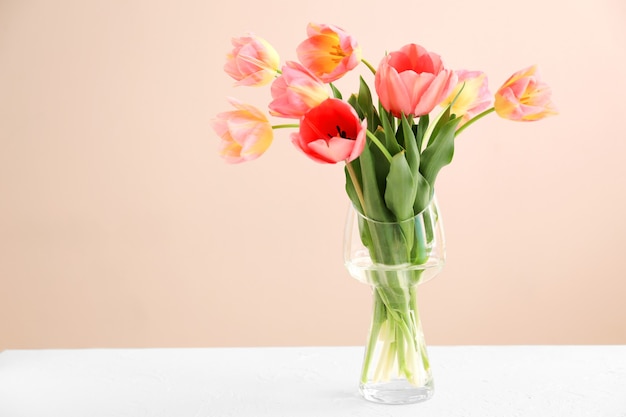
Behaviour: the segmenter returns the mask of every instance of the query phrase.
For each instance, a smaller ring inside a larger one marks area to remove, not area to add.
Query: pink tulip
[[[302,64],[325,83],[333,82],[358,65],[361,60],[361,49],[354,38],[347,34],[343,29],[331,25],[310,23],[307,27],[307,32],[308,38],[297,47],[297,54],[299,59]]]
[[[525,69],[518,71],[509,78],[496,93],[494,106],[497,114],[502,117],[510,120],[519,121],[535,121],[557,113],[556,109],[551,101],[551,90],[549,86],[540,79],[536,66],[533,65]]]
[[[268,120],[262,112],[254,106],[245,104],[231,98],[229,101],[237,110],[217,114],[217,119],[211,123],[216,133],[221,137],[222,141],[220,148],[220,154],[228,163],[237,163],[249,161],[257,158],[263,154],[268,148],[272,142],[273,138],[273,130]]]
[[[292,142],[308,156],[317,162],[333,164],[342,161],[350,162],[358,157],[364,149],[366,136],[367,121],[361,122],[354,109],[347,103],[339,99],[329,98],[316,107],[312,109],[302,117],[300,125],[299,132],[291,134]]]
[[[459,126],[465,123],[478,114],[486,110],[491,106],[492,100],[492,96],[488,88],[488,82],[486,74],[480,71],[457,70],[456,72],[458,79],[458,83],[451,93],[440,105],[446,106],[451,103],[453,99],[457,98],[451,108],[451,112],[457,116],[462,118]]]
[[[266,40],[252,35],[243,37],[233,38],[232,41],[234,48],[227,56],[227,61],[224,67],[225,72],[237,81],[234,85],[255,86],[260,86],[268,84],[273,80],[277,73],[280,63],[280,59],[278,53]]]
[[[330,96],[324,83],[300,64],[296,62],[287,62],[282,69],[282,75],[277,78],[273,83],[271,87],[271,93],[274,100],[269,105],[270,113],[275,116],[298,119],[302,116],[310,109],[318,105]]]
[[[434,107],[447,97],[456,85],[457,77],[453,71],[445,68],[438,54],[429,52],[424,48],[415,44],[409,44],[396,51],[391,53],[384,57],[379,66],[375,78],[375,87],[381,103],[384,108],[398,118],[401,114],[419,116],[424,115],[432,111]]]

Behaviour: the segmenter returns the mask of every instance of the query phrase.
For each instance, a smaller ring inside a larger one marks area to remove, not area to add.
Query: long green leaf
[[[414,243],[414,230],[412,218],[414,215],[413,209],[417,188],[412,170],[406,158],[406,153],[403,151],[393,156],[387,180],[387,186],[385,192],[385,201],[388,207],[395,216],[395,220],[399,222],[396,234],[387,229],[385,237],[388,241],[384,246],[395,252],[387,254],[386,259],[391,261],[403,263],[409,261]]]
[[[404,138],[406,153],[406,158],[412,173],[415,186],[413,193],[414,198],[413,209],[414,214],[420,213],[426,206],[430,200],[431,193],[431,189],[430,185],[422,175],[419,170],[420,170],[421,157],[419,151],[419,147],[413,127],[403,115],[402,120],[402,129]]]
[[[356,207],[359,212],[363,213],[363,208],[361,204],[359,196],[356,190],[358,186],[360,189],[362,186],[360,161],[360,157],[356,159],[347,163],[344,169],[346,178],[345,187],[346,192],[353,205]],[[349,164],[356,178],[354,178],[349,174],[348,164]]]
[[[354,108],[358,115],[362,121],[365,116],[365,114],[358,101],[358,99],[356,95],[352,94],[348,99],[347,102]]]
[[[341,99],[342,99],[342,95],[340,91],[337,89],[333,83],[330,83],[330,86],[333,93],[334,98]]]
[[[442,167],[449,164],[452,161],[454,153],[454,140],[457,126],[460,121],[460,118],[453,118],[442,126],[436,129],[436,136],[432,136],[427,147],[422,154],[420,166],[420,171],[427,182],[431,185],[431,189],[435,189],[435,181],[438,174]]]
[[[411,171],[415,173],[419,170],[420,158],[418,148],[416,142],[416,138],[414,134],[411,126],[408,121],[404,115],[402,115],[401,123],[402,131],[404,139],[404,147],[406,151],[406,158]]]
[[[385,109],[381,107],[381,116],[380,120],[385,134],[385,143],[387,148],[389,152],[393,155],[401,151],[402,149],[398,143],[396,136],[394,123],[392,123],[393,118]]]
[[[388,166],[385,170],[386,160],[373,144],[368,143],[359,157],[361,166],[362,188],[365,203],[364,214],[370,218],[379,221],[387,221],[392,220],[391,215],[384,203],[384,180],[389,170]],[[383,177],[382,184],[379,178]],[[378,155],[374,155],[377,151]]]
[[[360,83],[358,95],[358,101],[359,105],[369,121],[372,120],[373,110],[374,110],[372,102],[372,96],[369,87],[362,77],[360,77]]]
[[[413,209],[416,187],[411,168],[406,158],[406,153],[402,151],[393,156],[389,171],[386,181],[385,200],[387,207],[392,211],[396,218],[396,221],[401,221],[413,217]]]
[[[422,148],[422,144],[424,137],[424,135],[428,127],[429,123],[429,115],[427,114],[422,116],[421,116],[417,125],[417,130],[415,134],[417,146],[420,151]]]

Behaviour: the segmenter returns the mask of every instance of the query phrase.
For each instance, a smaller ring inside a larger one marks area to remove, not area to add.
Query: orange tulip
[[[298,119],[302,116],[310,109],[316,106],[329,97],[329,93],[325,84],[318,78],[297,62],[287,62],[282,69],[282,74],[273,83],[271,87],[271,93],[274,100],[269,104],[270,114],[281,117]]]
[[[500,116],[507,119],[517,121],[532,121],[539,120],[551,115],[557,114],[556,109],[551,101],[551,90],[549,86],[540,79],[536,66],[534,65],[514,73],[500,88],[495,95],[495,101],[494,105],[496,113]]]
[[[456,73],[458,77],[458,83],[452,92],[440,105],[446,106],[456,99],[451,108],[451,113],[455,114],[457,117],[461,117],[461,125],[465,123],[475,116],[489,108],[492,102],[492,96],[488,88],[488,83],[486,74],[480,71],[457,70]]]
[[[254,106],[245,104],[231,98],[229,101],[237,110],[219,113],[216,120],[212,121],[212,126],[216,133],[221,137],[222,141],[220,148],[220,154],[228,163],[238,163],[252,160],[257,158],[263,154],[271,144],[273,139],[273,132],[272,127],[264,114]]]
[[[262,38],[251,35],[232,39],[232,43],[234,48],[227,56],[227,61],[224,67],[225,72],[237,81],[234,85],[259,86],[269,84],[277,74],[280,63],[280,59],[278,54],[274,48],[266,41]]]
[[[308,38],[297,47],[297,54],[299,59],[302,64],[325,83],[333,82],[358,65],[361,60],[361,49],[354,38],[347,34],[343,29],[331,25],[310,23],[307,27],[307,32]]]
[[[454,71],[445,68],[439,55],[435,54],[416,44],[408,44],[400,49],[385,56],[378,67],[375,78],[375,87],[382,106],[396,117],[407,115],[421,116],[429,113],[448,96],[456,84],[457,77]]]

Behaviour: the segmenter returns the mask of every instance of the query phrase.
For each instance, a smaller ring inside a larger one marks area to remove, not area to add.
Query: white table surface
[[[211,416],[220,417],[379,416],[478,417],[540,417],[544,416],[585,417],[626,417],[626,346],[433,346],[428,348],[435,380],[435,397],[423,403],[410,405],[380,405],[364,401],[358,393],[357,386],[363,351],[361,347],[239,348],[169,349],[8,350],[0,353],[0,417],[49,416],[77,417],[150,416],[189,417]]]

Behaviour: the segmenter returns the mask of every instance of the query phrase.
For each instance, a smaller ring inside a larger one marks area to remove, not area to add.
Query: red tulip
[[[282,75],[277,78],[272,84],[271,89],[271,93],[274,100],[269,104],[270,113],[275,116],[300,119],[307,111],[316,106],[329,97],[329,93],[325,84],[318,78],[297,62],[287,62],[282,69]]]
[[[416,44],[409,44],[396,51],[391,53],[384,57],[379,66],[375,78],[375,87],[381,103],[383,107],[397,117],[404,115],[422,116],[429,113],[448,96],[456,84],[457,77],[454,71],[445,68],[439,56]]]
[[[309,157],[317,162],[333,164],[342,161],[350,162],[358,157],[364,149],[366,136],[367,124],[365,120],[361,122],[355,110],[347,103],[339,99],[329,98],[305,114],[301,120],[299,132],[291,134],[292,142]]]

